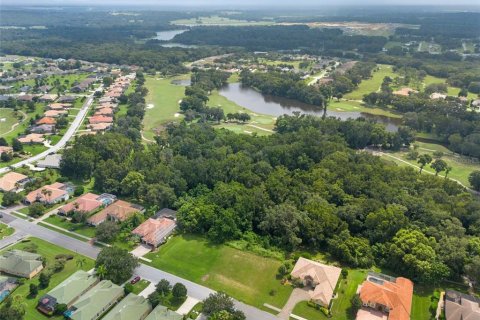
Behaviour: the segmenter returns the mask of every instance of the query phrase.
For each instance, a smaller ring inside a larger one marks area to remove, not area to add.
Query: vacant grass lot
[[[57,246],[37,238],[30,238],[28,242],[19,243],[9,248],[10,249],[24,249],[33,243],[38,246],[37,253],[46,259],[47,263],[47,268],[55,263],[55,256],[59,254],[69,254],[74,256],[74,259],[67,261],[64,269],[60,272],[52,275],[49,285],[46,289],[39,289],[38,295],[34,298],[28,297],[29,293],[29,287],[30,283],[38,284],[38,276],[30,280],[25,281],[23,285],[17,288],[12,294],[14,296],[20,296],[24,301],[26,308],[25,320],[63,319],[63,317],[46,317],[35,309],[39,298],[59,284],[76,271],[80,269],[85,270],[91,270],[94,266],[94,261],[90,259],[63,248]],[[77,265],[77,261],[84,259],[83,265]]]
[[[0,136],[1,136],[5,134],[9,131],[11,130],[13,125],[19,122],[19,121],[18,117],[16,113],[13,109],[5,108],[0,108]]]
[[[392,66],[388,65],[378,65],[379,70],[372,72],[372,78],[362,81],[359,85],[357,89],[345,95],[345,99],[358,100],[362,100],[364,95],[369,93],[378,91],[383,81],[384,77],[388,76],[394,78],[395,74],[392,69]]]
[[[281,308],[287,300],[292,289],[290,286],[283,286],[275,277],[281,262],[277,260],[261,257],[251,253],[237,250],[226,246],[218,246],[210,245],[205,239],[193,236],[176,236],[160,247],[159,252],[146,254],[146,258],[153,260],[150,265],[211,288],[225,292],[239,300],[260,308],[265,302]],[[271,290],[275,290],[275,295],[269,295]]]

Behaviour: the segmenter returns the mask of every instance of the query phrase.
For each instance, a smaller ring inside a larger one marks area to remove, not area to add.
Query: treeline
[[[387,164],[379,158],[354,149],[379,143],[379,136],[390,136],[382,126],[363,120],[350,120],[343,122],[332,118],[322,119],[316,117],[295,115],[278,117],[275,135],[264,137],[239,135],[226,130],[215,130],[207,124],[181,124],[168,126],[166,135],[158,138],[156,144],[144,146],[119,133],[79,137],[72,149],[65,152],[61,165],[74,162],[70,170],[61,170],[64,175],[74,178],[95,178],[95,190],[117,194],[149,207],[173,207],[178,209],[178,222],[182,231],[203,234],[216,243],[239,239],[271,249],[293,252],[300,250],[326,251],[342,262],[353,267],[384,266],[412,279],[430,284],[448,278],[456,278],[464,274],[473,277],[480,266],[480,204],[457,184],[449,180],[421,174],[414,169]]]
[[[191,84],[185,88],[185,95],[180,104],[180,109],[184,112],[186,121],[191,121],[196,118],[202,118],[199,120],[213,120],[218,122],[224,118],[224,113],[222,108],[216,107],[209,107],[206,105],[209,99],[208,96],[212,90],[218,89],[227,84],[227,81],[230,75],[225,72],[212,69],[207,70],[193,69],[191,77]]]
[[[289,72],[286,73],[274,71],[266,72],[252,72],[248,70],[243,70],[240,75],[240,80],[243,85],[252,87],[265,94],[293,99],[316,106],[323,107],[326,102],[326,99],[320,90],[314,86],[308,86],[297,74]]]
[[[219,48],[198,48],[194,49],[178,48],[165,48],[153,43],[141,44],[134,43],[134,38],[110,40],[106,40],[101,37],[103,33],[103,28],[101,32],[95,31],[84,36],[84,40],[76,39],[74,35],[66,36],[58,34],[47,37],[38,36],[37,32],[13,30],[5,30],[0,35],[0,40],[2,44],[0,51],[5,54],[15,54],[29,56],[36,56],[48,58],[78,59],[88,61],[122,65],[136,65],[142,67],[147,72],[159,71],[163,74],[178,74],[188,72],[182,62],[189,61],[194,61],[208,56],[224,54],[227,50]],[[75,33],[81,33],[83,29],[77,28]],[[116,38],[116,31],[111,37]],[[72,28],[64,30],[68,32]]]
[[[243,47],[249,50],[293,50],[303,48],[312,48],[320,50],[341,50],[365,52],[373,53],[381,51],[388,39],[384,37],[356,35],[352,36],[344,35],[340,29],[330,29],[310,28],[305,25],[298,25],[296,26],[259,26],[237,27],[198,27],[176,36],[173,41],[187,44],[202,45],[214,45],[238,47]]]

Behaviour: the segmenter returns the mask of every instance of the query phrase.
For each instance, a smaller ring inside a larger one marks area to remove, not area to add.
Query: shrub
[[[124,287],[124,291],[126,295],[132,292],[133,292],[134,288],[132,284],[130,283],[126,283]]]
[[[81,184],[80,186],[76,186],[74,192],[74,196],[79,196],[83,194],[84,192],[84,188]]]
[[[62,315],[66,310],[67,312],[68,306],[65,304],[58,304],[55,307],[55,311],[53,312],[57,315]]]
[[[60,259],[65,260],[71,260],[75,257],[73,255],[69,254],[59,254],[55,256],[55,259],[58,260]]]
[[[344,280],[345,279],[348,277],[348,270],[344,269],[342,269],[341,274]]]

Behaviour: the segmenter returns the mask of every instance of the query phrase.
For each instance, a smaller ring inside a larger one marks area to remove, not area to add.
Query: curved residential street
[[[9,209],[1,209],[0,212],[3,216],[0,221],[9,225],[15,229],[15,234],[0,240],[0,249],[17,242],[27,235],[38,238],[86,256],[95,259],[100,251],[100,248],[87,243],[49,229],[20,218],[11,215],[11,212],[15,210],[13,207]],[[182,282],[187,288],[189,296],[198,300],[202,300],[215,291],[203,286],[161,270],[152,267],[141,263],[140,266],[136,269],[135,274],[156,284],[160,279],[167,279],[170,283]],[[276,316],[241,302],[235,300],[235,304],[238,309],[244,312],[248,320],[279,320]]]
[[[63,148],[66,144],[73,136],[82,123],[86,116],[91,105],[92,105],[94,98],[93,94],[88,96],[85,102],[73,121],[67,131],[59,141],[59,142],[51,147],[45,151],[29,158],[16,163],[8,167],[0,168],[0,174],[6,173],[11,170],[11,167],[15,168],[19,168],[25,165],[31,164],[44,158],[50,153],[54,153]]]

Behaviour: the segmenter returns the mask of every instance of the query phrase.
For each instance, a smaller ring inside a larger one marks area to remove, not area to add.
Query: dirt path
[[[263,128],[252,124],[248,124],[246,125],[263,131],[264,131],[272,133],[274,133],[274,131],[269,129]]]

